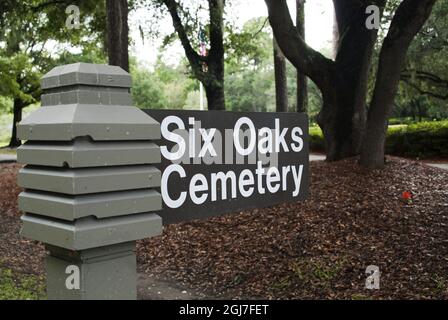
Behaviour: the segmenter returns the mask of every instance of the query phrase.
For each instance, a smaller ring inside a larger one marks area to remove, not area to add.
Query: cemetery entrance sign
[[[164,224],[213,216],[223,213],[306,199],[309,181],[308,120],[306,114],[294,113],[229,112],[217,111],[156,110],[146,109],[145,112],[160,124],[161,140],[155,141],[160,147],[162,162],[158,165],[161,172],[161,184],[160,191],[163,201],[163,209],[159,213]]]
[[[44,243],[47,250],[46,262],[48,299],[137,299],[136,240],[161,235],[164,224],[208,217],[228,212],[305,199],[309,185],[308,133],[307,115],[295,113],[244,113],[217,111],[196,111],[142,110],[133,106],[130,90],[132,82],[129,74],[116,66],[77,63],[54,68],[42,78],[42,106],[17,125],[19,138],[26,141],[17,151],[19,162],[26,165],[19,171],[18,184],[24,189],[18,198],[19,209],[23,211],[21,235]]]

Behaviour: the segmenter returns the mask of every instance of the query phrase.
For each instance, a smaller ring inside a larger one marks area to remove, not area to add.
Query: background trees
[[[399,105],[395,113],[393,113],[394,117],[412,117],[414,120],[419,119],[440,119],[448,117],[448,66],[446,63],[446,57],[448,53],[448,1],[438,1],[434,6],[433,11],[425,26],[415,38],[408,51],[406,64],[401,74],[400,79],[401,80],[398,98],[395,102]]]
[[[13,115],[12,131],[9,146],[15,147],[21,144],[16,135],[16,124],[21,120],[23,109],[39,100],[40,92],[40,86],[39,81],[42,73],[48,70],[57,63],[62,63],[61,57],[67,57],[67,55],[58,55],[64,50],[55,46],[56,41],[60,43],[69,42],[73,45],[84,49],[85,57],[91,56],[96,50],[92,44],[103,36],[104,28],[100,26],[102,12],[101,7],[89,1],[53,1],[33,0],[15,1],[7,0],[1,5],[0,16],[0,63],[2,87],[1,91],[2,96],[12,100],[11,106],[4,100],[0,108],[12,111]],[[87,19],[89,15],[92,20],[86,19],[84,28],[67,30],[65,26],[66,14],[61,14],[69,4],[78,4]]]
[[[150,2],[140,1],[142,5],[146,5],[152,10],[162,12],[167,12],[171,16],[174,29],[181,43],[190,66],[193,76],[201,82],[204,86],[207,98],[209,110],[225,110],[224,85],[224,20],[223,22],[225,0],[208,0],[205,5],[199,2],[195,3],[196,8],[188,11],[185,1],[167,0],[156,0]],[[204,28],[207,38],[209,46],[205,55],[201,55],[197,48],[199,48],[198,34],[200,28]],[[208,14],[208,21],[205,23],[199,19],[199,13],[204,11]]]
[[[101,1],[95,2],[84,0],[25,0],[20,2],[5,0],[0,5],[0,112],[12,114],[14,124],[21,119],[22,109],[39,101],[39,78],[54,65],[79,61],[109,63],[129,69],[134,78],[133,93],[135,103],[140,107],[161,108],[198,108],[200,80],[204,85],[210,109],[245,111],[307,111],[312,124],[318,122],[324,132],[326,153],[330,161],[361,154],[364,145],[363,165],[377,167],[383,164],[384,134],[388,118],[390,124],[433,119],[442,119],[448,117],[448,68],[445,61],[448,51],[448,5],[446,1],[385,0],[365,1],[350,1],[334,0],[335,11],[334,48],[311,49],[304,40],[305,0],[289,1],[294,7],[288,8],[285,0],[266,0],[270,15],[249,20],[243,26],[233,23],[239,12],[231,10],[239,5],[237,0],[138,0]],[[139,26],[142,37],[164,38],[164,44],[159,52],[159,59],[150,66],[144,66],[135,59],[129,49],[136,40],[127,28],[132,28],[134,11],[143,9],[154,18]],[[366,15],[365,8],[372,3],[378,5],[383,13],[380,31],[365,28]],[[81,29],[67,29],[65,9],[70,3],[81,7]],[[391,64],[395,68],[385,67],[387,47],[393,47],[397,40],[400,44],[400,59]],[[174,62],[167,62],[166,54],[177,42],[185,55]],[[156,30],[162,17],[168,17],[175,30],[164,34]],[[19,144],[12,125],[9,144],[14,147]],[[281,50],[274,50],[273,35],[270,22]],[[274,59],[274,52],[283,52],[287,59]],[[386,100],[383,95],[388,89],[393,89]],[[294,24],[291,18],[293,11],[297,12]],[[400,32],[408,41],[399,40]],[[374,159],[374,163],[367,163],[365,159]],[[434,1],[433,14],[429,14]],[[199,40],[198,33],[205,35]],[[312,81],[306,82],[308,76]]]
[[[384,163],[384,145],[387,117],[392,108],[402,68],[408,47],[415,36],[423,26],[436,0],[415,1],[405,0],[399,4],[381,49],[379,64],[372,100],[367,120],[366,100],[371,59],[378,30],[366,28],[366,8],[373,3],[383,12],[386,0],[349,2],[340,0],[333,0],[339,37],[335,62],[331,61],[309,47],[293,25],[286,1],[266,0],[270,21],[279,44],[284,53],[297,69],[308,75],[316,84],[322,93],[323,106],[318,118],[318,122],[323,131],[326,145],[327,160],[335,160],[359,154],[362,146],[361,164],[370,167],[381,167]]]

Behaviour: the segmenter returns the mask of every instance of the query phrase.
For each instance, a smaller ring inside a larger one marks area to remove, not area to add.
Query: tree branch
[[[412,78],[412,73],[415,72],[415,75],[418,80],[426,81],[430,81],[436,84],[442,86],[446,86],[448,89],[448,80],[443,79],[437,75],[424,71],[415,71],[405,70],[401,75],[401,79],[403,80],[407,80]]]
[[[280,47],[284,54],[295,67],[314,81],[320,89],[331,87],[331,78],[333,77],[334,63],[332,60],[326,58],[321,54],[308,46],[299,34],[292,21],[286,1],[287,0],[265,0],[268,8],[269,20],[275,36]]]
[[[367,126],[360,161],[363,166],[374,168],[384,166],[384,150],[385,138],[387,127],[387,117],[391,112],[394,105],[394,101],[398,90],[401,74],[408,49],[413,39],[423,26],[431,13],[434,4],[437,0],[403,0],[396,11],[381,49],[375,86],[370,107],[368,113]]]
[[[197,78],[201,80],[204,78],[204,74],[202,71],[202,67],[201,62],[205,60],[194,50],[188,37],[187,33],[178,13],[178,5],[175,0],[162,0],[169,12],[172,18],[174,28],[180,40],[185,52],[187,58]]]
[[[410,81],[409,79],[402,79],[405,83],[414,89],[422,95],[425,95],[429,96],[442,100],[448,100],[448,93],[444,95],[439,93],[433,92],[426,90],[423,89],[418,86]]]

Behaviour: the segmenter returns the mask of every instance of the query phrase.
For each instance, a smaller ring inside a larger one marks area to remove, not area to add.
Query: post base
[[[46,258],[47,280],[47,294],[49,300],[135,300],[137,296],[136,285],[137,278],[136,271],[136,256],[135,251],[136,241],[77,251],[74,251],[63,248],[47,245],[46,246],[49,253]]]

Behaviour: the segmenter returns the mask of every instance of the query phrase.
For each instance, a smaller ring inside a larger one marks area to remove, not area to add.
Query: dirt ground
[[[140,274],[140,297],[150,299],[250,298],[287,299],[311,298],[334,299],[448,299],[448,172],[413,161],[390,157],[384,170],[366,171],[357,166],[355,158],[333,163],[311,162],[311,195],[307,201],[242,212],[206,220],[167,226],[162,236],[138,242],[138,266]],[[16,174],[21,165],[4,163],[0,168],[0,265],[24,274],[43,274],[43,258],[45,253],[42,245],[19,237],[20,222],[16,202],[19,189],[16,185]],[[369,265],[379,266],[381,274],[379,291],[365,289],[366,269]],[[403,192],[409,192],[411,199],[403,199]]]

